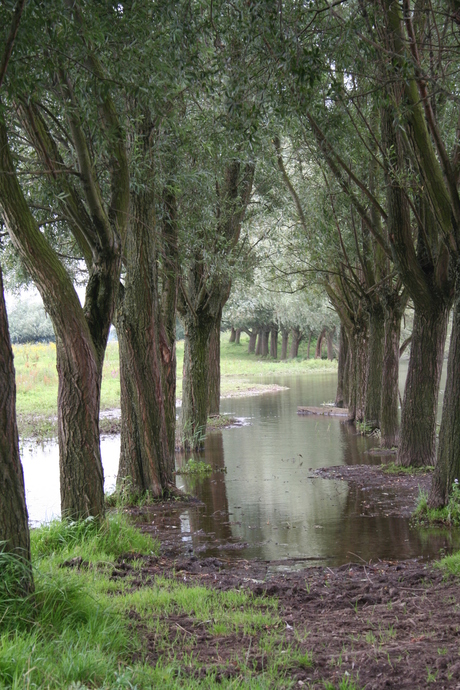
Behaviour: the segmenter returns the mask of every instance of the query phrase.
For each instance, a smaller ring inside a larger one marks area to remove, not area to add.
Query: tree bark
[[[276,360],[277,359],[278,345],[278,326],[272,326],[270,330],[270,357]]]
[[[253,331],[248,331],[249,335],[248,352],[250,354],[255,353],[256,349],[256,344],[258,332],[255,328]]]
[[[175,467],[175,320],[177,297],[177,230],[175,200],[167,185],[163,193],[163,225],[156,222],[153,183],[150,179],[144,190],[131,195],[131,217],[125,248],[125,280],[120,292],[117,314],[117,328],[119,344],[121,403],[121,447],[117,486],[135,497],[149,492],[155,499],[175,489],[173,474]],[[159,263],[160,246],[162,258],[162,295],[159,294]],[[144,134],[146,161],[150,154],[149,136]]]
[[[289,330],[285,329],[281,329],[282,337],[281,358],[279,358],[283,361],[287,359],[288,344],[289,338]]]
[[[243,329],[239,329],[239,327],[236,331],[235,344],[239,345],[240,344],[241,330]]]
[[[236,330],[232,325],[230,335],[229,342],[232,343],[236,341]]]
[[[336,328],[335,325],[332,329],[328,329],[327,332],[327,357],[329,361],[332,361],[334,358],[333,337],[334,339]]]
[[[263,328],[258,328],[257,331],[257,340],[255,348],[255,355],[257,356],[261,356],[262,352]]]
[[[220,323],[222,310],[230,294],[232,276],[218,273],[210,277],[203,255],[199,250],[188,260],[186,272],[181,281],[181,292],[179,306],[185,327],[184,365],[183,374],[183,395],[181,415],[181,430],[184,448],[195,450],[203,448],[203,435],[206,427],[208,408],[209,374],[209,344],[212,330]],[[220,238],[225,241],[229,256],[237,245],[245,212],[250,199],[254,175],[254,165],[250,163],[246,164],[242,172],[239,160],[232,160],[224,167],[222,184],[216,183],[217,199],[217,232]]]
[[[393,299],[389,296],[383,302],[385,314],[385,328],[382,376],[382,384],[380,413],[381,447],[388,448],[398,446],[399,442],[399,366],[400,354],[399,349],[401,321],[407,299]]]
[[[310,359],[310,353],[311,345],[312,333],[310,329],[309,332],[308,336],[307,353],[307,359]]]
[[[355,324],[349,343],[350,362],[349,385],[349,403],[348,405],[349,413],[348,417],[349,421],[357,421],[362,422],[365,417],[365,405],[367,381],[368,360],[368,329],[367,324],[363,319]]]
[[[342,323],[340,327],[339,342],[338,367],[338,379],[335,403],[334,403],[336,407],[343,408],[345,399],[344,390],[345,365],[347,356],[348,344],[345,328]]]
[[[429,498],[429,506],[435,508],[445,506],[448,502],[454,483],[460,482],[460,393],[459,389],[460,383],[460,293],[459,284],[457,278],[457,293],[454,306],[453,324],[449,352],[446,383],[445,388],[437,458]]]
[[[0,542],[4,542],[3,549],[19,556],[25,566],[23,580],[18,583],[19,592],[25,594],[33,590],[33,579],[31,565],[30,541],[22,465],[20,460],[18,432],[16,418],[16,391],[12,349],[9,335],[7,317],[3,289],[2,274],[0,269],[0,401],[0,460]]]
[[[324,326],[320,333],[317,340],[315,352],[315,359],[321,358],[322,352],[322,348],[323,340],[325,336],[326,332],[326,328]]]
[[[373,300],[369,312],[369,329],[366,388],[364,417],[367,424],[373,428],[380,428],[382,393],[382,380],[385,330],[384,321],[384,310],[379,300]]]
[[[415,311],[411,350],[401,418],[401,435],[397,458],[397,464],[405,467],[434,465],[436,456],[436,424],[439,388],[442,367],[449,310],[441,307],[435,312],[428,311],[422,312],[416,307]]]
[[[303,338],[303,335],[298,327],[293,327],[291,330],[291,347],[290,358],[293,359],[297,357],[298,355],[299,346]]]
[[[126,271],[124,289],[121,290],[116,322],[119,346],[121,403],[121,448],[117,482],[118,488],[123,489],[134,496],[139,496],[148,491],[156,498],[163,494],[163,478],[160,466],[162,458],[166,458],[168,454],[167,434],[165,425],[159,342],[159,313],[156,268],[156,255],[153,237],[155,220],[151,217],[152,205],[139,194],[133,200],[132,225],[129,229],[125,250]],[[172,470],[167,480],[172,481]]]
[[[269,353],[269,345],[270,327],[266,326],[265,325],[262,329],[261,353],[262,358],[263,357],[267,357]]]
[[[212,328],[209,341],[209,358],[208,381],[208,415],[218,415],[220,410],[220,340],[221,318],[221,312],[219,317],[217,318]]]
[[[181,415],[181,423],[182,443],[185,450],[201,450],[204,445],[204,436],[206,428],[208,412],[208,374],[209,356],[208,351],[213,321],[207,313],[197,313],[195,318],[191,317],[184,317],[185,331],[182,402]]]

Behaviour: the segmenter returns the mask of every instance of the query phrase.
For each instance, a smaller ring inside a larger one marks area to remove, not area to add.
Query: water
[[[288,390],[254,397],[222,400],[221,412],[245,420],[245,426],[210,433],[206,441],[203,459],[214,467],[213,475],[202,478],[177,476],[178,487],[194,494],[203,501],[203,507],[186,509],[178,518],[177,527],[183,534],[184,548],[204,556],[214,555],[230,560],[234,558],[257,558],[268,561],[284,561],[289,564],[322,563],[336,565],[351,561],[437,556],[440,550],[460,546],[459,536],[437,530],[429,532],[411,528],[407,519],[388,516],[378,505],[371,518],[362,515],[363,492],[344,481],[328,480],[313,476],[312,470],[322,467],[381,462],[365,452],[377,445],[377,441],[356,435],[355,429],[338,418],[297,415],[297,405],[318,406],[335,397],[336,374],[314,374],[303,376],[280,376],[258,381],[286,386]],[[27,501],[31,523],[36,524],[59,515],[59,475],[56,443],[43,447],[25,445],[23,456]],[[119,438],[107,437],[102,440],[102,453],[107,490],[114,486],[119,452]],[[185,460],[178,456],[178,465]]]

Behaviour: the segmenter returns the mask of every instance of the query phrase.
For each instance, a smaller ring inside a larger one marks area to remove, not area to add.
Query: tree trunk
[[[270,329],[268,326],[264,326],[262,330],[262,334],[261,355],[263,357],[267,357],[269,353],[269,343]]]
[[[349,403],[348,407],[349,411],[348,421],[357,421],[362,422],[364,418],[367,381],[368,336],[368,330],[366,322],[362,321],[355,326],[349,342],[350,361],[349,380]]]
[[[344,392],[344,388],[345,366],[348,348],[348,343],[345,329],[343,325],[340,326],[339,343],[338,366],[338,379],[335,403],[334,403],[336,407],[343,408],[345,399]]]
[[[174,355],[165,336],[158,293],[157,244],[158,229],[155,224],[153,190],[147,190],[133,195],[131,219],[125,249],[125,282],[120,294],[117,316],[117,328],[119,344],[121,404],[121,449],[117,485],[134,496],[139,496],[148,492],[154,497],[161,497],[166,489],[173,486],[174,458],[174,443],[171,439],[170,395],[166,384],[164,366],[170,364],[175,368]],[[173,294],[173,308],[175,312],[175,303]]]
[[[19,592],[26,594],[33,590],[33,578],[30,564],[31,558],[27,506],[26,508],[23,472],[19,452],[19,444],[16,417],[16,396],[15,375],[3,289],[2,274],[0,268],[0,397],[1,401],[0,412],[0,542],[4,542],[2,549],[18,555],[24,563],[24,579],[18,583]]]
[[[303,336],[299,328],[296,327],[291,329],[291,349],[290,358],[293,359],[297,357],[298,355],[299,346],[302,340]]]
[[[256,356],[261,356],[262,352],[263,328],[259,328],[257,331],[257,341],[255,349],[255,352]]]
[[[238,346],[240,344],[241,330],[242,329],[237,329],[236,332],[235,342]]]
[[[373,428],[380,428],[380,422],[382,395],[382,377],[384,350],[385,327],[384,322],[384,311],[380,302],[374,301],[370,308],[369,319],[369,330],[367,368],[367,379],[364,418],[367,424]]]
[[[330,362],[334,359],[334,355],[333,340],[335,333],[336,329],[335,325],[332,329],[328,329],[327,334],[327,358]]]
[[[250,354],[255,353],[256,348],[257,334],[257,330],[254,329],[253,332],[249,331],[249,335],[248,352]]]
[[[399,361],[400,357],[399,348],[401,321],[404,308],[402,304],[394,305],[385,300],[384,304],[385,316],[385,330],[383,360],[381,401],[380,412],[381,446],[388,449],[399,445]]]
[[[436,312],[415,310],[410,359],[405,389],[401,420],[400,445],[398,451],[397,464],[405,467],[434,465],[436,456],[436,424],[439,388],[442,366],[449,310],[441,307]]]
[[[160,345],[164,399],[165,420],[167,429],[168,453],[168,467],[173,474],[175,467],[176,423],[176,372],[177,368],[176,355],[176,324],[178,297],[179,272],[177,205],[173,184],[167,184],[163,191],[162,249],[164,257],[164,265],[161,274],[162,279],[161,306],[162,322],[160,332]],[[174,481],[171,489],[176,490]]]
[[[208,351],[213,321],[207,314],[197,313],[195,318],[189,314],[184,320],[185,330],[182,403],[181,414],[181,430],[183,447],[187,450],[201,450],[204,445],[204,436],[206,428],[208,412],[208,370],[209,358]]]
[[[321,358],[322,350],[322,345],[324,337],[326,333],[326,328],[324,327],[321,331],[318,337],[316,345],[315,354],[315,359]]]
[[[287,359],[288,344],[289,336],[289,331],[285,329],[281,329],[282,337],[281,358],[283,361]]]
[[[99,420],[101,376],[102,371],[91,349],[87,349],[81,339],[63,339],[56,334],[56,354],[59,383],[58,388],[58,436],[60,451],[60,485],[62,518],[79,519],[104,514],[103,472],[100,451]]]
[[[230,335],[229,342],[232,343],[236,341],[236,330],[232,325]]]
[[[445,388],[437,458],[429,499],[429,506],[435,508],[445,506],[448,502],[454,483],[460,482],[460,393],[459,389],[460,383],[460,287],[457,277],[456,297],[454,307],[454,314],[448,361],[447,376]]]
[[[310,353],[311,345],[312,333],[310,329],[309,332],[308,338],[307,353],[307,359],[310,359]]]
[[[276,326],[272,326],[270,332],[270,357],[276,360],[277,359],[278,343],[278,327]]]
[[[213,325],[210,336],[209,345],[208,387],[208,415],[213,414],[219,414],[220,406],[220,341],[221,313],[220,316]]]

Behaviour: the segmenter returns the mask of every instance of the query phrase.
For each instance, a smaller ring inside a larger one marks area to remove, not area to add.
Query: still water
[[[372,517],[362,515],[363,492],[347,482],[314,477],[312,469],[331,466],[380,463],[380,459],[367,453],[378,441],[357,436],[355,429],[338,418],[297,415],[297,405],[318,406],[335,398],[336,374],[315,374],[303,376],[279,376],[257,381],[287,386],[287,390],[254,397],[222,400],[221,411],[242,420],[242,426],[211,433],[207,437],[203,459],[214,467],[214,473],[203,478],[177,476],[177,485],[201,499],[203,507],[186,509],[178,518],[177,528],[182,531],[184,550],[205,556],[218,556],[226,559],[257,558],[267,561],[284,561],[291,567],[296,564],[319,563],[335,565],[358,560],[396,559],[417,557],[428,558],[438,556],[440,549],[460,548],[459,536],[439,531],[428,532],[411,528],[407,519],[388,516],[377,508]],[[53,443],[42,447],[24,444],[22,454],[29,516],[32,524],[37,524],[59,515],[59,479],[57,446]],[[120,439],[107,436],[101,441],[106,491],[115,485]],[[178,466],[185,460],[177,457]]]

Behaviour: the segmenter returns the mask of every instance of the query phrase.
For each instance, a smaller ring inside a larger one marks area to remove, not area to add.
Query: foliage
[[[21,301],[8,312],[8,319],[10,336],[12,344],[21,343],[34,343],[38,342],[47,343],[55,341],[55,336],[51,320],[40,303],[31,303]]]
[[[204,476],[212,473],[212,466],[208,464],[203,461],[190,458],[183,466],[176,470],[176,474],[189,475],[199,475]]]

